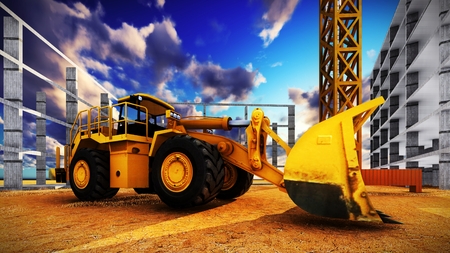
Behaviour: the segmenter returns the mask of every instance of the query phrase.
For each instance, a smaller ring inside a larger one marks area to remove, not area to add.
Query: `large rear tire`
[[[82,149],[77,151],[70,165],[69,171],[70,175],[70,183],[72,190],[77,198],[84,201],[91,201],[114,197],[119,189],[110,187],[109,156],[109,152],[89,149]]]
[[[217,149],[213,146],[207,143],[187,135],[181,135],[172,137],[162,144],[156,154],[151,172],[153,186],[155,191],[162,201],[169,206],[176,208],[182,208],[201,205],[209,202],[215,198],[222,188],[224,177],[223,161]]]
[[[248,191],[252,184],[254,175],[229,163],[225,163],[224,169],[225,173],[224,186],[220,192],[217,196],[218,199],[233,199],[243,195]]]

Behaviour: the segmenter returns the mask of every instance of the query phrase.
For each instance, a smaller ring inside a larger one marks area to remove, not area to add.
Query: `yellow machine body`
[[[176,148],[169,152],[165,159],[160,159],[158,151],[168,142],[177,136],[188,136],[213,146],[217,149],[226,166],[240,169],[257,176],[275,185],[281,190],[288,193],[291,198],[298,206],[311,213],[323,216],[361,221],[382,221],[370,202],[362,178],[355,143],[355,134],[370,115],[384,100],[380,98],[364,103],[310,128],[291,149],[270,127],[270,122],[261,109],[255,109],[246,129],[248,148],[228,138],[213,134],[210,129],[231,130],[230,118],[195,117],[181,118],[171,105],[155,97],[145,94],[139,93],[119,99],[118,104],[104,107],[96,107],[80,112],[71,131],[71,142],[65,149],[65,169],[68,178],[80,176],[80,181],[88,181],[92,175],[83,172],[88,166],[81,165],[91,160],[78,157],[77,152],[90,152],[96,157],[101,157],[103,153],[109,155],[109,188],[151,188],[152,181],[151,176],[153,170],[161,170],[164,185],[175,194],[188,188],[189,184],[196,180],[194,173],[194,161],[189,156],[178,152]],[[266,142],[268,135],[286,150],[287,162],[283,172],[269,163],[266,158]],[[69,167],[78,161],[77,174],[70,175]],[[165,118],[164,126],[157,125],[157,116]],[[137,119],[133,119],[128,109],[137,110]],[[158,159],[162,167],[151,167]],[[121,115],[117,120],[112,117],[120,110]],[[227,176],[236,177],[229,170]]]
[[[149,172],[148,168],[149,162],[149,144],[135,141],[121,141],[119,142],[113,142],[109,144],[110,148],[110,186],[113,188],[149,188]]]

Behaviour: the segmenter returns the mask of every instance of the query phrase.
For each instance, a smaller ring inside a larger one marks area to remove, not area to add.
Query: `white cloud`
[[[366,53],[369,58],[369,59],[373,59],[376,55],[376,51],[373,49],[371,49],[366,52]]]
[[[253,82],[255,87],[260,87],[258,86],[262,83],[266,83],[267,82],[266,78],[262,75],[262,73],[258,71],[254,71],[252,63],[248,63],[245,67],[245,71],[246,70],[249,72],[253,72],[255,73],[255,78],[254,76]]]
[[[57,47],[70,59],[84,70],[96,70],[107,78],[114,75],[114,72],[122,72],[124,68],[118,67],[129,63],[138,64],[147,59],[156,57],[146,57],[147,46],[163,37],[162,43],[154,46],[155,51],[161,52],[161,45],[165,46],[169,43],[179,45],[181,42],[174,27],[174,23],[169,20],[151,23],[146,26],[138,27],[128,23],[122,23],[121,26],[112,28],[103,22],[102,18],[104,14],[99,2],[96,9],[91,9],[79,2],[66,4],[48,0],[40,4],[45,7],[46,13],[41,13],[38,17],[51,16],[52,22],[46,21],[50,19],[40,19],[44,31],[43,35],[51,34],[57,37]],[[43,74],[61,87],[65,87],[65,79],[66,67],[71,66],[61,57],[52,52],[44,54],[42,61],[53,67]],[[100,93],[104,92],[89,76],[78,71],[77,77],[78,89],[78,96],[95,106],[100,103]],[[66,93],[56,88],[49,85],[43,87],[42,91],[46,93],[48,104],[55,105],[47,108],[47,112],[51,111],[50,116],[61,118],[65,118],[66,112]],[[101,82],[103,86],[115,96],[120,97],[129,94],[126,89],[137,89],[141,88],[139,83],[125,75],[117,75],[121,78],[125,78],[130,87],[121,88],[107,81]],[[177,97],[163,83],[159,87],[159,92],[169,101],[176,101]],[[24,128],[24,136],[33,137],[33,124]],[[164,82],[171,80],[173,73],[168,73]],[[86,108],[83,102],[79,102],[78,110]],[[113,69],[105,63],[115,62]],[[166,1],[158,1],[159,6],[163,7]],[[60,22],[65,20],[71,20],[70,24]],[[3,119],[0,115],[0,124],[5,124]],[[155,27],[159,27],[159,35],[155,31]],[[153,34],[154,40],[148,40]],[[174,51],[168,50],[168,55]],[[167,36],[164,36],[163,32],[167,32]],[[179,54],[184,53],[179,49]],[[167,62],[165,57],[162,62]],[[197,113],[194,109],[190,111]],[[125,64],[121,64],[123,60]]]
[[[109,70],[112,68],[105,64],[95,60],[91,58],[81,57],[81,61],[83,62],[85,67],[89,69],[95,70],[101,73],[106,77],[109,77]]]
[[[127,95],[129,93],[124,89],[115,87],[114,85],[107,81],[106,81],[102,83],[103,87],[117,97],[122,97]]]
[[[265,77],[259,72],[257,72],[255,76],[254,81],[255,87],[260,87],[258,86],[262,83],[266,83],[267,81]]]
[[[0,115],[0,124],[4,124],[4,121]]]
[[[100,102],[100,94],[106,92],[97,85],[91,77],[85,74],[80,71],[77,71],[78,96],[82,98],[92,105],[98,105]],[[45,87],[42,91],[46,92],[47,101],[54,101],[54,104],[59,108],[55,108],[52,110],[58,113],[58,114],[49,115],[52,116],[61,117],[65,118],[66,114],[66,94],[62,91],[57,88],[53,87]],[[62,59],[58,56],[53,54],[47,56],[49,61],[57,66],[55,70],[59,75],[57,76],[48,76],[56,83],[57,83],[63,87],[65,87],[65,77],[67,62]],[[114,95],[116,96],[121,93],[123,89],[115,89],[112,84],[108,85],[103,86]],[[79,102],[78,110],[87,109],[87,107],[83,102]],[[80,58],[70,58],[75,60]]]
[[[300,0],[275,0],[270,3],[269,10],[262,16],[263,20],[267,23],[265,28],[259,33],[259,37],[263,39],[264,43],[264,47],[268,47],[279,34],[284,25],[290,20],[293,12],[299,1]]]
[[[73,60],[79,65],[84,66],[75,60],[81,58],[81,52],[95,53],[99,59],[104,60],[108,58],[117,61],[127,61],[135,63],[136,60],[144,60],[145,56],[146,44],[145,39],[155,30],[155,26],[152,22],[146,26],[140,27],[136,27],[125,22],[120,27],[114,30],[100,19],[104,15],[101,4],[91,13],[85,5],[78,3],[72,8],[62,3],[50,2],[50,8],[60,15],[62,20],[68,16],[74,16],[86,20],[83,22],[76,22],[72,25],[76,27],[75,38],[69,40],[65,37],[61,36],[60,41],[60,45],[62,50],[69,58]]]
[[[231,69],[224,69],[219,65],[211,62],[203,63],[199,63],[193,58],[188,67],[184,70],[184,74],[191,79],[195,86],[201,88],[202,99],[206,102],[221,101],[228,101],[232,102],[245,101],[249,96],[254,88],[263,83],[267,81],[262,74],[258,75],[258,71],[253,69],[252,63],[248,63],[244,68],[238,67]]]
[[[295,121],[296,131],[301,134],[319,121],[319,116],[318,103],[319,95],[318,86],[314,90],[308,91],[304,91],[299,88],[288,88],[288,94],[289,98],[297,105],[298,112],[296,112],[296,117]]]
[[[126,75],[123,73],[117,73],[118,78],[122,80],[123,81],[127,80],[126,79]]]
[[[60,143],[55,139],[49,136],[46,136],[46,152],[49,153],[53,153],[53,155],[56,151],[56,147],[59,147],[60,149],[61,154],[63,154],[64,149],[64,145]]]
[[[155,3],[157,7],[162,8],[163,8],[164,4],[165,4],[165,0],[156,0],[156,3]]]
[[[231,107],[227,106],[209,106],[211,113],[216,114],[220,112],[228,110]],[[218,102],[219,103],[233,103],[234,100],[235,102],[235,98],[232,94],[231,96]]]
[[[36,122],[29,122],[27,125],[25,122],[23,130],[23,136],[27,138],[33,138],[36,134],[35,135],[36,129]]]
[[[146,46],[145,37],[153,31],[153,29],[147,27],[140,31],[136,28],[124,22],[121,28],[115,30],[109,27],[108,25],[104,24],[110,34],[110,38],[113,42],[121,44],[141,59],[144,59]],[[148,25],[153,28],[152,24]]]
[[[176,111],[182,115],[183,117],[190,116],[203,116],[203,112],[197,110],[195,105],[175,105]]]
[[[207,86],[205,86],[201,92],[201,94],[205,97],[211,97],[216,96],[217,91],[215,87]]]
[[[157,88],[156,97],[160,98],[168,102],[176,102],[178,99],[171,90],[167,88],[167,84],[165,82],[161,82],[163,83],[158,84]]]
[[[64,145],[60,143],[55,139],[49,136],[46,136],[46,151],[47,153],[56,154],[56,147],[59,147],[60,149],[60,167],[63,167],[64,165]],[[54,165],[50,165],[53,167],[56,166],[56,162]]]
[[[76,35],[73,40],[67,40],[61,43],[61,48],[65,55],[70,59],[80,66],[84,66],[83,63],[78,59],[81,59],[80,54],[83,50],[91,50],[91,42],[89,33],[85,27],[79,27]],[[104,59],[108,54],[107,50],[104,46],[100,46],[97,51],[101,53],[100,57]],[[58,58],[54,58],[54,61],[62,61]]]
[[[71,16],[76,17],[81,19],[85,19],[91,17],[91,13],[88,8],[81,3],[79,2],[75,3],[74,6],[75,9],[69,8],[66,4],[62,3],[55,2],[51,2],[50,6],[50,10],[55,13],[57,13]]]
[[[282,66],[282,62],[277,62],[271,65],[272,68],[280,66]]]
[[[130,82],[134,89],[137,89],[135,90],[139,89],[140,85],[141,84],[137,81],[133,79],[130,79]]]
[[[36,166],[36,160],[35,156],[28,155],[24,155],[22,159],[23,163],[23,167],[26,168],[35,168]]]
[[[181,41],[177,34],[177,32],[175,28],[175,24],[169,19],[165,19],[161,24],[165,27],[167,33],[173,41],[174,43],[178,45],[181,44]]]
[[[249,63],[245,66],[245,68],[248,72],[252,72],[253,70],[253,66],[251,62]]]
[[[91,16],[91,12],[90,11],[86,6],[79,2],[76,2],[74,5],[75,8],[77,12],[77,16],[79,17],[86,18]]]
[[[139,30],[139,34],[143,37],[145,38],[146,37],[151,34],[154,30],[155,27],[154,24],[150,23],[148,26],[140,28]]]
[[[263,39],[264,43],[264,47],[268,47],[279,34],[283,26],[283,23],[281,22],[275,22],[270,29],[264,29],[260,32],[259,36]]]
[[[140,87],[141,86],[139,82],[136,80],[128,78],[125,73],[117,73],[117,77],[121,80],[127,83],[130,83],[132,87],[136,90],[138,90]]]

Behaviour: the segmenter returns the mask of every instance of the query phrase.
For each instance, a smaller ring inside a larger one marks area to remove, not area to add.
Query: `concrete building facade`
[[[382,96],[387,100],[371,117],[371,167],[384,169],[423,168],[423,185],[438,186],[442,189],[450,189],[450,13],[450,0],[400,0],[380,52],[374,66],[371,78],[371,98]]]

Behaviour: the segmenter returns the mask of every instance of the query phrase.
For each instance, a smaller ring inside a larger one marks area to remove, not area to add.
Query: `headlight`
[[[171,118],[176,120],[180,120],[181,119],[181,115],[175,112],[167,110],[166,112],[166,116],[167,118]]]

